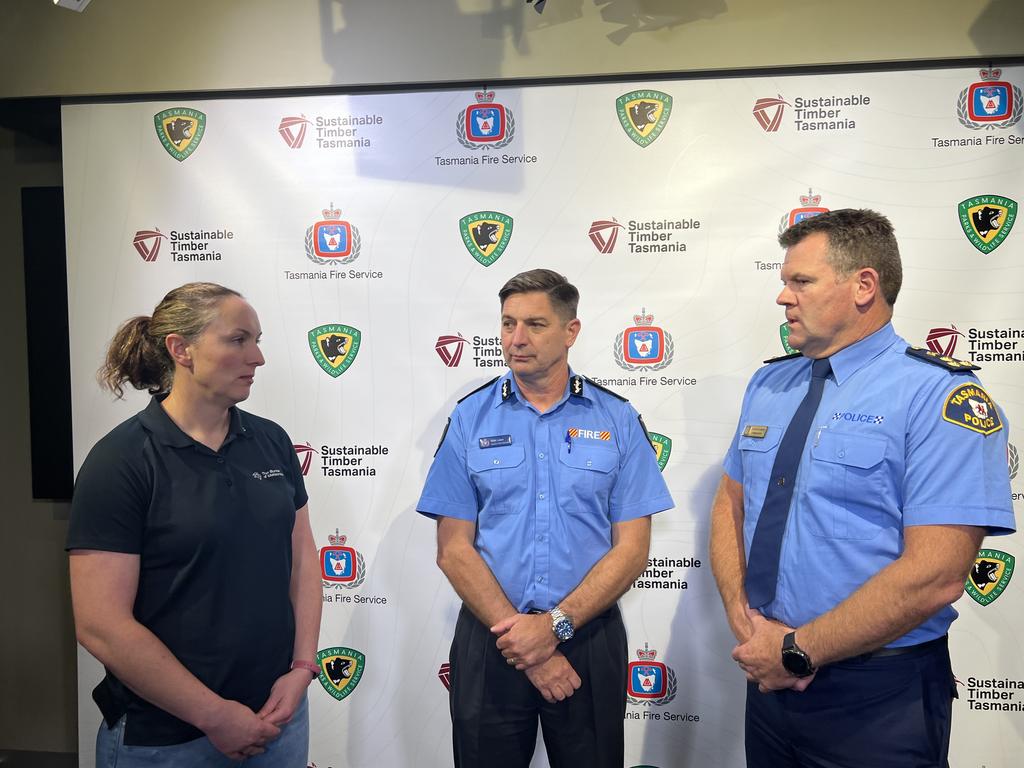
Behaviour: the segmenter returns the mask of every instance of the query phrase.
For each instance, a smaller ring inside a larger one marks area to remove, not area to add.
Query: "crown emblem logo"
[[[650,313],[646,313],[646,309],[642,308],[640,314],[634,314],[633,318],[636,326],[653,326],[654,315]]]
[[[633,315],[634,324],[617,334],[613,349],[616,363],[625,370],[660,370],[671,364],[674,354],[674,343],[670,334],[661,328],[654,325],[654,315],[642,307],[641,312]]]
[[[639,660],[652,662],[656,660],[657,656],[657,651],[649,648],[649,644],[645,642],[644,648],[636,651]]]
[[[347,535],[339,535],[339,529],[336,528],[335,533],[328,535],[328,539],[329,543],[333,546],[344,546],[347,541]]]
[[[512,111],[503,105],[495,101],[495,91],[486,89],[474,92],[475,102],[459,112],[456,118],[456,137],[460,144],[467,149],[496,149],[506,146],[512,141],[515,131],[515,121]]]
[[[323,218],[306,229],[305,248],[307,257],[313,262],[321,265],[348,264],[358,258],[361,248],[361,236],[358,229],[350,222],[342,220],[342,213],[340,208],[334,206],[333,200],[328,207],[321,209]]]
[[[483,104],[488,104],[493,102],[495,98],[495,91],[475,91],[475,97],[477,102]]]
[[[979,69],[980,80],[971,84],[960,92],[957,104],[957,117],[961,125],[972,130],[991,130],[1008,128],[1018,123],[1024,114],[1024,101],[1020,87],[1010,82],[1002,80],[1002,69],[994,67]]]
[[[821,199],[821,195],[817,195],[813,194],[813,190],[810,187],[807,195],[800,195],[800,201],[802,206],[819,206]]]

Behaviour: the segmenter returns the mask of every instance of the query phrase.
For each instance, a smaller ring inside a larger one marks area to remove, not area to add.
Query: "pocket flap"
[[[817,460],[863,469],[874,467],[884,459],[886,444],[884,440],[867,436],[822,430],[816,445],[812,446],[812,457]]]
[[[766,452],[775,448],[781,440],[784,431],[784,427],[780,425],[767,425],[765,433],[763,437],[757,437],[741,434],[737,446],[739,450],[758,452]],[[750,429],[750,427],[745,427],[745,429]]]
[[[563,445],[560,454],[561,462],[573,468],[595,471],[603,473],[611,472],[618,465],[618,453],[614,451],[575,443],[570,453],[567,447]]]
[[[524,448],[518,445],[481,449],[475,449],[470,451],[467,457],[467,464],[471,470],[477,472],[517,466],[523,463],[525,455]]]

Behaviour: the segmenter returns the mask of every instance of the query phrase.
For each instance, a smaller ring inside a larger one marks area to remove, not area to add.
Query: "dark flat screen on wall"
[[[22,219],[28,348],[32,492],[35,499],[70,500],[73,488],[73,469],[70,368],[68,354],[58,352],[68,339],[68,320],[63,189],[59,187],[22,188]]]

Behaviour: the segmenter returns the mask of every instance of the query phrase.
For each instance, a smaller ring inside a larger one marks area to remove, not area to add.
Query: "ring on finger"
[[[517,660],[511,657],[506,659],[507,664],[511,666],[515,666],[517,664]]]

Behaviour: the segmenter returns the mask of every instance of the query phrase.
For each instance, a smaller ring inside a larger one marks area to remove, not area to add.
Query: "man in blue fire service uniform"
[[[711,561],[730,625],[738,641],[732,655],[747,676],[746,747],[749,768],[905,768],[909,766],[947,766],[952,701],[957,696],[945,636],[957,613],[950,605],[960,597],[984,535],[1011,533],[1015,528],[1007,466],[1006,419],[972,372],[978,367],[909,346],[889,324],[902,277],[900,256],[890,221],[873,211],[846,209],[803,220],[779,236],[786,253],[777,303],[784,307],[792,345],[803,352],[768,362],[750,380],[712,511]]]
[[[500,291],[502,347],[510,372],[464,397],[451,415],[416,509],[438,521],[438,563],[463,601],[451,650],[450,698],[456,767],[527,768],[533,755],[539,718],[552,768],[622,768],[624,756],[623,736],[627,658],[625,630],[616,602],[646,567],[652,515],[673,506],[642,420],[627,401],[569,370],[567,353],[579,334],[578,290],[554,271],[539,269],[515,275]]]

